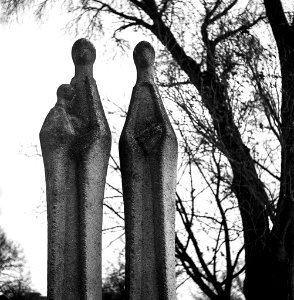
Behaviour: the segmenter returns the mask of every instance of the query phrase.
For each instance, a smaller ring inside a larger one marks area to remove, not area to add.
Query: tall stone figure
[[[72,56],[75,66],[75,75],[70,85],[62,85],[57,92],[58,101],[54,108],[50,111],[45,120],[40,133],[40,138],[45,169],[48,218],[48,299],[58,300],[63,299],[67,300],[77,299],[98,300],[102,299],[101,290],[101,248],[102,226],[102,213],[105,183],[111,144],[111,133],[103,109],[95,81],[93,77],[93,66],[96,56],[95,47],[86,39],[80,39],[74,43],[72,50]]]
[[[175,195],[177,160],[177,140],[153,79],[153,66],[155,55],[153,47],[147,42],[143,41],[134,48],[134,60],[137,70],[137,81],[134,87],[126,121],[120,138],[119,149],[125,210],[126,234],[126,287],[127,299],[132,300],[175,300],[175,233],[174,228],[175,224]]]
[[[50,111],[45,120],[40,133],[40,138],[45,170],[48,223],[48,292],[48,299],[57,299],[63,294],[65,282],[68,274],[65,259],[69,259],[65,256],[67,247],[66,243],[68,231],[68,219],[71,214],[67,212],[70,205],[77,205],[75,178],[75,164],[72,153],[72,148],[75,137],[75,131],[73,127],[68,113],[74,94],[73,88],[69,85],[61,85],[57,91],[57,103]]]

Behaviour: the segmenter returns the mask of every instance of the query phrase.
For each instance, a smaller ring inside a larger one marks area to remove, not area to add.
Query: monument
[[[74,43],[72,50],[72,56],[75,66],[75,75],[70,85],[61,85],[57,92],[57,103],[47,116],[40,132],[40,138],[45,170],[48,220],[48,299],[58,300],[63,299],[93,299],[97,300],[102,299],[101,288],[101,247],[103,200],[106,176],[111,145],[111,133],[103,109],[95,81],[93,77],[93,66],[96,56],[95,47],[86,39],[80,39]]]
[[[62,84],[57,91],[57,102],[48,114],[40,132],[40,139],[45,170],[48,223],[48,291],[47,298],[51,300],[102,300],[101,273],[101,246],[103,202],[106,177],[111,145],[111,135],[93,75],[93,66],[96,56],[95,47],[86,39],[78,39],[72,47],[72,56],[75,67],[75,75],[69,84]],[[176,136],[173,130],[154,81],[154,65],[155,53],[153,47],[147,42],[143,41],[136,46],[134,52],[134,59],[137,70],[137,81],[134,87],[126,120],[120,139],[119,146],[125,215],[126,251],[126,295],[128,300],[176,300],[175,263],[175,195],[178,147]]]
[[[134,60],[137,70],[137,81],[134,87],[125,124],[120,138],[119,147],[125,214],[126,252],[126,294],[128,300],[176,300],[175,263],[175,194],[177,167],[177,157],[178,151],[177,140],[154,82],[154,70],[153,66],[155,57],[154,49],[148,42],[142,41],[134,49]]]

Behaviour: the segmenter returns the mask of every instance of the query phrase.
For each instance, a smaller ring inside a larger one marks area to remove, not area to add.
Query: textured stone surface
[[[70,85],[62,85],[57,92],[58,100],[56,105],[49,113],[45,120],[40,133],[40,137],[46,177],[46,187],[48,214],[48,299],[93,299],[97,300],[102,299],[101,290],[101,245],[102,223],[102,209],[106,176],[111,144],[111,133],[103,109],[95,81],[93,77],[93,66],[96,56],[95,47],[86,39],[80,39],[73,44],[72,55],[75,66],[75,75]]]
[[[45,120],[40,133],[40,138],[45,169],[47,202],[48,222],[48,299],[58,299],[63,293],[63,287],[66,275],[66,270],[64,262],[65,247],[65,243],[67,232],[67,222],[66,217],[67,205],[71,202],[76,203],[75,183],[73,163],[70,153],[75,136],[75,132],[68,115],[68,110],[74,95],[74,91],[70,85],[63,85],[59,87],[57,94],[58,98],[56,105],[50,111]]]
[[[126,121],[120,139],[119,147],[125,210],[126,230],[126,285],[127,299],[134,300],[144,299],[163,300],[172,300],[176,299],[175,289],[176,285],[175,278],[175,196],[177,157],[178,150],[176,137],[173,130],[153,79],[154,48],[148,43],[143,41],[138,44],[134,51],[134,59],[137,69],[137,81],[133,91]]]

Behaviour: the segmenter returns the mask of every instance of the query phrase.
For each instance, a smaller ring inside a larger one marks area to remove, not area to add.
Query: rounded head
[[[155,52],[153,47],[149,42],[145,41],[142,41],[138,43],[134,49],[133,56],[135,64],[137,68],[147,68],[153,65],[155,60]]]
[[[61,84],[57,90],[57,95],[58,99],[63,99],[67,101],[71,101],[75,95],[75,92],[72,86],[68,84]]]
[[[72,49],[72,58],[75,65],[87,65],[92,64],[95,62],[96,56],[96,50],[93,44],[88,40],[84,38],[81,38],[74,43]]]

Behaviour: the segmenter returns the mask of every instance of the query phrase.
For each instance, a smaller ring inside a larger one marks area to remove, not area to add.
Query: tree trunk
[[[219,140],[224,147],[220,150],[224,152],[231,165],[233,174],[233,179],[232,188],[237,198],[240,210],[242,220],[245,245],[246,278],[244,285],[244,292],[247,300],[264,299],[271,299],[268,290],[268,278],[270,274],[271,267],[268,262],[268,255],[267,242],[269,235],[269,225],[266,205],[268,198],[263,185],[259,179],[249,149],[244,145],[239,131],[234,122],[232,111],[226,99],[226,88],[218,79],[214,64],[213,49],[210,48],[208,61],[213,61],[208,66],[207,71],[201,72],[199,67],[194,60],[187,56],[178,44],[169,29],[164,25],[162,21],[157,20],[152,31],[171,53],[173,57],[189,77],[191,81],[201,93],[203,103],[209,111],[213,120],[213,124]]]
[[[281,120],[281,174],[280,195],[277,208],[276,217],[276,221],[272,230],[271,248],[273,255],[273,275],[269,284],[274,287],[272,293],[280,291],[283,295],[278,295],[280,299],[294,299],[294,23],[290,24],[286,17],[280,0],[264,0],[267,16],[275,38],[278,50],[281,69],[282,91]]]
[[[212,95],[205,101],[214,121],[214,127],[217,133],[219,140],[223,143],[224,151],[232,168],[233,176],[232,189],[235,194],[238,201],[243,227],[245,254],[246,273],[244,285],[244,293],[247,300],[264,299],[270,299],[270,295],[268,292],[268,276],[270,273],[270,267],[268,263],[268,253],[267,242],[269,235],[269,225],[267,208],[268,198],[263,185],[258,177],[249,149],[244,144],[237,127],[234,123],[231,110],[225,99],[224,87],[215,80],[209,83],[209,87],[214,86],[211,90]]]

